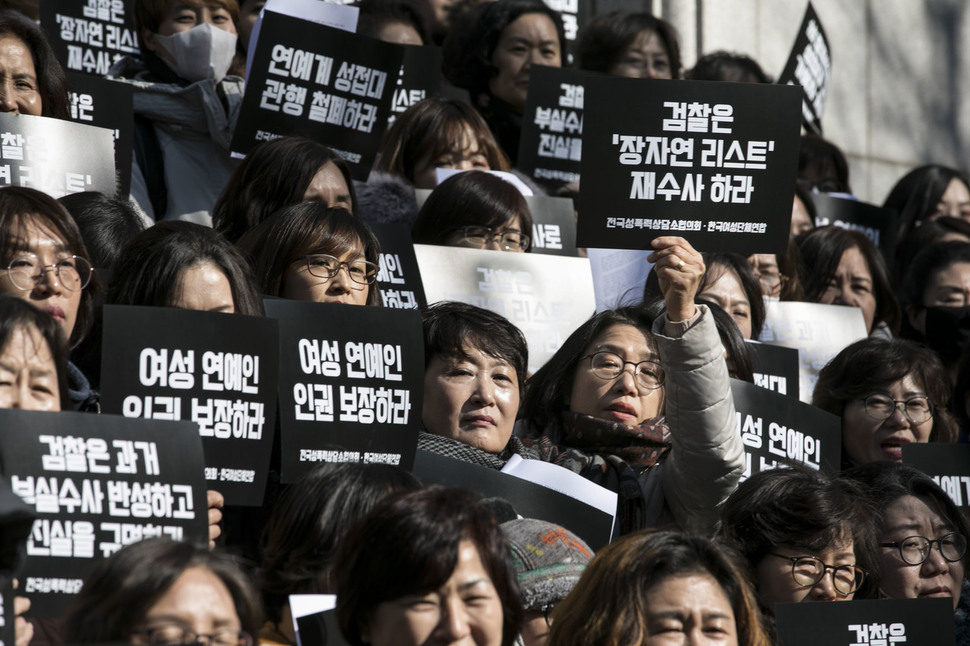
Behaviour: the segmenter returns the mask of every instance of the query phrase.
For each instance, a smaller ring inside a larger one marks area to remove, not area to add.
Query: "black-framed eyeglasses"
[[[471,247],[483,249],[497,241],[503,251],[525,251],[529,248],[530,237],[522,232],[513,230],[497,232],[488,227],[478,226],[463,226],[454,230],[455,239]]]
[[[919,565],[926,561],[935,543],[943,558],[949,562],[956,562],[960,560],[966,555],[967,547],[967,538],[958,532],[951,532],[938,539],[929,539],[923,536],[916,535],[905,538],[899,541],[880,543],[880,547],[893,547],[898,548],[902,560],[909,565]]]
[[[60,285],[69,291],[80,291],[90,282],[93,272],[92,266],[85,258],[74,255],[63,258],[52,264],[45,265],[36,254],[28,253],[20,253],[12,259],[7,268],[8,277],[13,285],[18,289],[24,291],[31,291],[41,282],[49,269],[53,270]]]
[[[893,415],[899,404],[903,405],[903,413],[907,420],[915,425],[928,421],[935,413],[935,404],[925,395],[914,396],[906,400],[895,400],[885,395],[879,394],[873,394],[861,399],[864,403],[866,413],[872,418],[878,420],[885,420]]]
[[[665,377],[663,369],[659,363],[647,360],[638,362],[625,361],[622,357],[612,352],[602,351],[581,357],[590,360],[590,370],[596,376],[604,380],[614,380],[624,372],[626,364],[634,367],[633,374],[640,389],[650,390],[659,388],[664,385]]]
[[[826,564],[819,558],[812,556],[790,556],[774,553],[768,554],[790,561],[793,580],[801,587],[810,587],[819,583],[824,577],[827,571],[831,570],[833,585],[837,593],[844,597],[858,590],[867,575],[863,569],[853,564],[836,566]]]
[[[222,630],[206,634],[196,632],[180,624],[167,624],[160,626],[134,631],[134,634],[143,637],[150,646],[171,646],[187,644],[202,644],[206,646],[253,646],[253,637],[244,631],[234,630]]]
[[[349,262],[344,262],[333,256],[326,254],[312,254],[302,257],[310,274],[319,278],[330,279],[336,275],[341,268],[345,268],[351,280],[360,284],[372,284],[377,281],[378,267],[375,263],[364,260],[357,260]]]
[[[758,280],[764,291],[769,295],[773,295],[784,287],[789,282],[789,277],[781,273],[762,273],[753,270],[753,273]]]

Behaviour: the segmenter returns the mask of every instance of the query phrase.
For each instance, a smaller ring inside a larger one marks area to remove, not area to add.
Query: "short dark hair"
[[[62,326],[51,316],[35,307],[25,300],[11,294],[0,294],[0,354],[4,350],[17,330],[33,328],[37,330],[41,337],[47,345],[56,369],[56,378],[59,390],[61,410],[72,410],[73,406],[68,392],[67,369],[69,353],[67,342]]]
[[[912,307],[918,310],[925,309],[923,298],[926,289],[931,279],[938,273],[957,263],[970,263],[970,243],[962,241],[944,241],[930,244],[917,254],[910,265],[902,287],[901,300],[902,305]]]
[[[934,421],[929,442],[956,442],[957,429],[947,409],[950,393],[948,377],[938,355],[930,349],[907,340],[897,338],[887,339],[869,337],[847,346],[819,371],[812,397],[812,405],[841,417],[848,402],[870,395],[877,388],[885,387],[910,375],[925,392],[935,406]]]
[[[901,497],[910,496],[926,499],[933,503],[934,510],[952,525],[953,529],[964,536],[970,538],[970,525],[966,518],[947,493],[931,478],[920,470],[898,463],[887,461],[881,461],[855,467],[844,472],[844,477],[859,483],[863,486],[873,508],[877,523],[882,526],[885,521],[885,514],[889,506]],[[961,560],[965,568],[970,568],[970,554],[966,554]]]
[[[61,204],[47,194],[31,188],[9,186],[0,189],[0,233],[0,267],[5,268],[19,251],[19,242],[27,221],[33,220],[63,239],[69,252],[92,262],[77,225]],[[95,272],[90,282],[82,291],[75,325],[68,341],[73,347],[80,343],[92,325],[94,317],[94,303],[101,290],[100,280]]]
[[[749,345],[745,340],[734,318],[726,311],[716,303],[700,298],[696,298],[695,303],[703,304],[707,306],[713,318],[726,354],[725,358],[730,368],[733,367],[732,378],[754,383],[754,363]]]
[[[58,201],[64,206],[74,219],[80,230],[94,267],[107,269],[112,268],[124,245],[146,228],[132,203],[126,199],[111,197],[99,192],[80,192],[61,197]]]
[[[421,595],[438,589],[449,579],[456,566],[461,542],[470,541],[474,546],[503,606],[503,646],[512,646],[519,631],[523,615],[521,596],[511,561],[511,552],[503,533],[479,494],[464,490],[435,486],[392,497],[351,530],[341,542],[334,567],[334,587],[337,593],[337,616],[343,636],[354,646],[362,646],[361,629],[378,605],[408,595]]]
[[[300,203],[310,183],[318,172],[329,163],[334,164],[345,180],[355,212],[357,207],[357,200],[349,167],[333,150],[315,141],[301,137],[283,137],[256,145],[232,174],[213,208],[213,227],[232,242],[236,242],[249,230],[283,207]]]
[[[427,307],[422,314],[426,368],[435,357],[467,357],[466,347],[474,348],[492,357],[506,361],[517,371],[519,393],[523,392],[528,368],[528,347],[526,339],[520,329],[500,314],[468,304],[452,301],[443,301]]]
[[[250,267],[238,250],[221,235],[209,227],[185,221],[162,221],[149,228],[131,240],[124,248],[115,265],[106,301],[110,304],[168,307],[176,300],[184,271],[201,263],[211,263],[218,266],[230,284],[236,313],[254,316],[262,316],[262,304]]]
[[[219,578],[229,591],[243,630],[256,638],[261,624],[261,615],[258,599],[246,575],[230,557],[205,546],[163,538],[151,538],[129,545],[97,564],[88,576],[80,592],[71,599],[64,620],[65,643],[129,643],[133,633],[159,598],[165,594],[185,571],[191,568],[204,568]]]
[[[140,40],[142,28],[152,33],[158,33],[160,23],[164,21],[168,8],[173,4],[173,0],[133,0],[133,17],[134,25]],[[240,21],[239,0],[180,0],[182,4],[194,7],[218,7],[226,9],[232,18],[234,25],[238,26]]]
[[[619,62],[626,49],[630,47],[640,33],[646,31],[652,32],[657,35],[667,52],[670,61],[671,77],[675,79],[682,78],[682,64],[677,33],[671,24],[651,14],[642,12],[614,11],[594,17],[578,36],[575,47],[576,55],[576,65],[578,69],[607,73]]]
[[[810,189],[815,187],[821,192],[827,193],[832,192],[851,193],[851,188],[849,184],[849,169],[847,161],[841,150],[834,144],[815,134],[803,134],[800,139],[798,169],[798,182]],[[830,181],[829,185],[821,181],[826,178]]]
[[[963,171],[940,165],[933,164],[916,167],[897,181],[887,196],[883,206],[894,210],[898,213],[897,226],[897,242],[901,244],[921,224],[927,221],[934,213],[947,187],[952,180],[957,179],[970,189],[970,179]]]
[[[727,548],[704,538],[669,530],[643,530],[622,537],[602,549],[589,564],[574,589],[554,610],[549,643],[564,646],[577,646],[642,643],[649,634],[648,613],[644,600],[651,589],[674,577],[700,575],[712,577],[732,607],[739,646],[766,646],[770,643],[763,629],[756,599],[736,556]]]
[[[685,75],[688,80],[701,80],[731,82],[773,83],[771,79],[754,59],[744,54],[730,52],[723,50],[719,50],[704,55],[697,60],[694,67]]]
[[[480,94],[488,94],[488,84],[497,71],[491,60],[502,33],[511,23],[526,14],[541,14],[546,16],[555,24],[560,46],[560,62],[564,64],[566,38],[560,13],[552,9],[541,0],[499,0],[481,4],[468,12],[452,24],[443,44],[443,74],[453,85],[467,90],[473,101],[477,101]]]
[[[390,24],[402,24],[412,27],[417,33],[424,45],[431,45],[430,24],[432,20],[429,7],[422,3],[410,2],[406,0],[358,0],[351,5],[359,8],[357,27],[357,34],[373,38],[377,38],[381,29]]]
[[[52,117],[66,120],[70,118],[69,111],[68,85],[65,73],[42,29],[35,23],[22,14],[12,9],[0,9],[0,36],[12,36],[22,41],[30,51],[37,76],[38,91],[42,102],[42,116]]]
[[[876,308],[872,324],[873,329],[880,323],[885,323],[894,334],[899,330],[901,315],[899,306],[886,264],[878,250],[864,233],[831,225],[814,228],[796,238],[802,263],[800,279],[805,291],[805,296],[808,301],[818,302],[830,284],[840,264],[843,253],[852,248],[857,248],[865,259],[872,277],[872,287],[876,302]]]
[[[591,343],[609,328],[615,325],[631,325],[645,334],[648,339],[653,337],[651,330],[655,316],[645,308],[625,307],[598,313],[579,326],[566,340],[556,353],[528,380],[522,402],[521,415],[533,428],[543,429],[558,421],[561,413],[567,409],[571,395],[572,384],[578,365]]]
[[[329,578],[338,542],[349,528],[368,514],[389,495],[397,492],[417,490],[421,485],[411,474],[401,468],[379,464],[322,464],[309,471],[280,496],[262,533],[261,546],[262,560],[258,576],[265,609],[270,620],[280,622],[282,608],[286,606],[290,594],[322,594],[331,592]]]
[[[733,271],[738,277],[741,286],[749,302],[752,333],[752,339],[759,339],[765,320],[766,312],[760,283],[754,275],[750,265],[745,257],[738,254],[722,252],[703,252],[703,257],[706,268],[703,283],[697,292],[700,293],[717,281],[723,274],[725,270]]]
[[[427,155],[433,160],[447,153],[463,148],[466,129],[471,130],[482,152],[488,160],[490,169],[506,171],[510,169],[508,161],[487,124],[478,112],[467,103],[443,97],[433,97],[418,102],[399,115],[384,137],[379,157],[375,165],[375,170],[387,172],[404,178],[413,184],[415,180],[414,170],[417,162]]]
[[[238,242],[239,247],[250,256],[261,293],[277,297],[283,292],[283,280],[287,269],[292,263],[309,254],[324,253],[339,257],[358,246],[362,248],[366,260],[378,266],[380,259],[380,243],[366,223],[348,211],[338,208],[331,208],[319,203],[301,203],[285,207],[249,231]],[[367,305],[378,305],[380,301],[379,287],[376,282],[368,286]]]
[[[526,200],[515,186],[506,180],[483,171],[465,171],[448,178],[432,191],[420,210],[412,229],[412,242],[419,244],[445,244],[451,234],[464,226],[483,226],[497,231],[517,218],[521,224],[521,233],[532,237],[532,218]]]
[[[718,538],[743,554],[752,573],[762,559],[780,545],[816,552],[845,544],[847,538],[852,540],[857,564],[868,573],[865,584],[873,585],[878,579],[875,538],[870,519],[872,512],[862,488],[852,481],[827,476],[804,465],[789,463],[780,468],[755,473],[739,485],[723,504]]]

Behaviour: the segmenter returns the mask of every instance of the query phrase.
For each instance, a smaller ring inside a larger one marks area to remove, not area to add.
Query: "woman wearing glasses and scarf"
[[[624,533],[673,521],[689,532],[712,533],[719,504],[735,489],[743,469],[743,453],[723,350],[712,316],[705,306],[693,303],[706,269],[700,254],[683,238],[663,237],[653,240],[654,251],[648,258],[657,273],[667,312],[655,320],[640,309],[626,308],[598,313],[575,331],[548,363],[530,379],[522,410],[524,442],[537,448],[544,459],[570,469],[618,493],[618,532]]]

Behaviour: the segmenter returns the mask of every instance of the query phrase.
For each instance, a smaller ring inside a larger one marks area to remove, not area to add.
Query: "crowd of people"
[[[942,597],[952,600],[957,645],[970,645],[967,518],[930,476],[901,463],[905,444],[967,441],[970,422],[970,182],[963,170],[924,165],[901,177],[883,204],[897,213],[896,249],[879,249],[863,232],[816,224],[815,194],[828,193],[852,200],[846,158],[834,143],[806,134],[801,141],[786,252],[746,256],[695,247],[677,235],[653,239],[642,303],[593,313],[533,375],[525,335],[499,313],[458,302],[436,302],[421,311],[426,358],[418,449],[498,471],[514,456],[557,464],[617,494],[614,540],[596,554],[571,528],[519,516],[509,503],[467,490],[425,485],[400,467],[334,463],[317,467],[292,486],[272,486],[258,514],[225,508],[219,491],[207,491],[210,546],[152,538],[126,547],[98,564],[61,618],[32,618],[26,598],[17,599],[17,644],[296,644],[288,595],[333,593],[341,634],[349,644],[601,645],[679,643],[760,646],[775,643],[775,603]],[[354,181],[346,163],[323,141],[288,136],[258,144],[240,163],[228,154],[245,87],[243,63],[262,0],[130,0],[141,53],[117,61],[108,76],[134,89],[135,131],[131,195],[76,194],[56,199],[28,187],[0,188],[0,408],[100,413],[101,304],[169,307],[261,317],[263,296],[380,308],[380,243],[368,223],[395,221],[408,226],[414,243],[483,249],[528,254],[534,226],[528,204],[514,184],[488,171],[512,172],[539,194],[575,195],[582,183],[543,189],[515,167],[531,67],[567,64],[564,21],[541,0],[360,0],[359,34],[401,44],[443,47],[443,76],[469,99],[430,97],[412,106],[387,130],[369,182]],[[811,404],[841,418],[842,465],[837,475],[793,463],[743,479],[744,459],[730,379],[752,380],[757,343],[772,299],[859,307],[867,336],[840,351],[819,373]],[[613,12],[593,17],[570,47],[578,70],[635,78],[771,83],[756,60],[728,52],[707,53],[687,69],[674,27],[649,13]],[[69,115],[65,73],[40,27],[19,12],[0,9],[1,111],[63,119]],[[438,168],[464,170],[437,185]],[[419,209],[414,189],[433,189]]]

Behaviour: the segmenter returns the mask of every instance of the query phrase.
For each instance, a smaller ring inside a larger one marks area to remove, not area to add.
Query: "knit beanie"
[[[563,527],[537,519],[517,519],[503,523],[501,527],[511,547],[512,558],[523,600],[525,610],[540,611],[545,605],[553,605],[564,599],[576,584],[594,553],[583,540]]]

